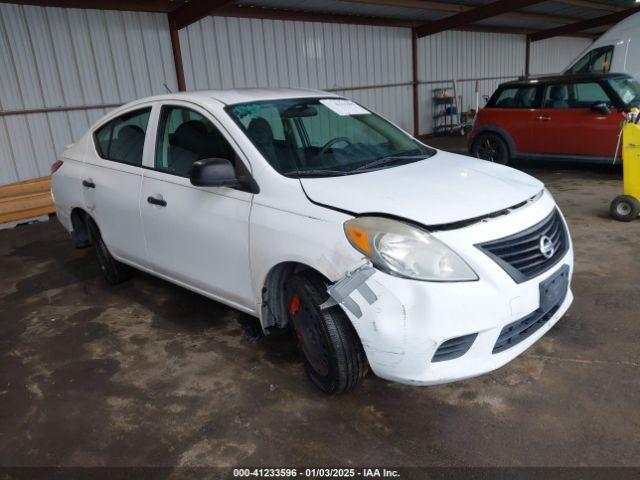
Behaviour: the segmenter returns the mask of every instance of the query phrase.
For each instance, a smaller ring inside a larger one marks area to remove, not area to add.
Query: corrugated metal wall
[[[164,92],[164,81],[175,91],[177,87],[167,20],[162,14],[53,8],[0,4],[0,108],[1,112],[86,105],[121,104],[136,98]],[[0,185],[49,174],[50,165],[67,144],[72,142],[85,132],[89,125],[106,113],[105,108],[73,111],[8,115],[0,113]]]
[[[475,92],[476,80],[479,84],[480,98],[480,107],[484,106],[483,95],[491,95],[499,83],[524,75],[525,37],[521,35],[513,35],[459,31],[448,31],[419,39],[418,43],[419,55],[418,78],[421,83],[419,89],[420,133],[430,133],[434,125],[434,112],[432,98],[434,89],[443,88],[453,90],[453,80],[457,80],[458,94],[462,96],[462,111],[475,107],[476,97]]]
[[[448,31],[420,39],[418,43],[419,58],[420,132],[424,134],[432,131],[434,125],[433,90],[443,88],[453,91],[453,80],[457,80],[458,94],[462,96],[462,112],[476,106],[476,83],[479,88],[479,107],[485,104],[484,98],[491,95],[500,83],[516,78],[524,74],[526,43],[525,37],[521,35],[456,31]],[[533,43],[531,49],[531,74],[538,74],[559,72],[587,46],[592,42],[586,38],[560,37]]]
[[[180,31],[180,38],[187,89],[246,87],[297,87],[335,90],[339,93],[355,100],[385,116],[408,131],[412,130],[411,53],[411,33],[409,29],[352,25],[213,17],[208,17]],[[346,87],[385,85],[404,83],[400,86],[350,90]]]
[[[116,104],[165,91],[164,82],[175,92],[177,88],[166,14],[160,14],[18,6],[0,3],[0,185],[48,174],[50,165],[66,144],[78,138],[90,124],[106,112],[104,108],[60,112],[7,114],[30,109]],[[373,109],[407,130],[412,131],[411,34],[410,29],[335,24],[208,17],[179,32],[188,89],[222,88],[252,86],[284,86],[332,89]],[[452,79],[457,79],[464,110],[475,105],[475,83],[479,82],[481,96],[491,94],[499,82],[522,75],[524,68],[525,41],[524,36],[452,31],[424,38],[419,41],[420,131],[427,134],[433,127],[432,89],[451,86]],[[588,42],[583,39],[562,38],[535,43],[532,52],[532,72],[549,72],[563,68]]]
[[[536,42],[531,43],[531,57],[530,70],[531,74],[545,74],[561,72],[586,48],[592,43],[591,39],[572,37],[556,37]]]

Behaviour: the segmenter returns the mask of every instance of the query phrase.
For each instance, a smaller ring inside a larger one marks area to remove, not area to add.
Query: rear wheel
[[[110,253],[101,236],[99,229],[92,219],[88,219],[88,225],[92,242],[95,248],[100,268],[107,282],[113,285],[121,283],[131,278],[131,271],[129,267],[117,261]]]
[[[635,197],[627,195],[620,195],[613,200],[610,207],[610,213],[613,218],[619,221],[628,222],[637,218],[640,212],[640,202]]]
[[[471,152],[476,157],[485,160],[505,165],[510,161],[510,154],[506,142],[498,135],[493,133],[484,133],[479,135],[477,139],[473,142]]]
[[[320,305],[329,298],[326,289],[327,285],[320,275],[310,272],[303,272],[291,278],[287,290],[290,320],[296,335],[299,349],[303,355],[305,370],[310,380],[324,392],[332,394],[340,393],[356,387],[366,375],[368,369],[364,352],[358,336],[346,314],[337,306],[321,310]]]

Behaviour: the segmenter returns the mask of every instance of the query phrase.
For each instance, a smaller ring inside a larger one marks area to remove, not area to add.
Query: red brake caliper
[[[299,312],[301,305],[301,301],[299,295],[294,294],[291,300],[289,307],[289,312],[291,316],[292,320],[295,320],[295,315]],[[299,331],[299,328],[294,328],[298,342],[298,346],[301,346],[303,342],[303,338]]]
[[[289,308],[289,312],[291,316],[295,316],[299,310],[301,305],[301,301],[299,296],[296,294],[292,297]]]

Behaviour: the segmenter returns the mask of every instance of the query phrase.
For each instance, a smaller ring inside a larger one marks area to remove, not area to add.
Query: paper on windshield
[[[634,93],[630,90],[626,90],[622,97],[623,101],[626,103],[630,103],[635,97]]]
[[[349,100],[341,99],[321,99],[320,102],[322,104],[339,115],[344,116],[366,114],[370,114],[370,112],[357,104]]]

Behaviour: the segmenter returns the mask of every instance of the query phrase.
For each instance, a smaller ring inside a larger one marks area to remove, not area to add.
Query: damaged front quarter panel
[[[328,300],[321,305],[321,309],[326,309],[338,304],[341,305],[358,318],[362,318],[362,311],[357,302],[350,296],[356,289],[370,306],[379,299],[367,284],[366,281],[375,273],[375,269],[368,263],[354,270],[346,273],[343,278],[328,287],[327,291],[330,297]]]
[[[400,362],[405,351],[406,339],[406,308],[399,299],[380,282],[376,280],[376,276],[381,274],[368,262],[358,268],[348,271],[336,282],[327,287],[330,298],[320,307],[324,309],[337,305],[343,309],[351,321],[360,338],[370,363],[375,371],[375,365],[392,365]]]

